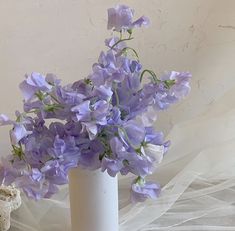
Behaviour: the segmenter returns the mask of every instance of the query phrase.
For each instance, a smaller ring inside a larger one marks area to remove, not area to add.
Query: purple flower
[[[82,132],[87,131],[91,139],[94,139],[98,131],[98,125],[105,125],[107,124],[107,120],[106,116],[108,115],[109,111],[109,105],[105,100],[101,100],[99,101],[98,101],[92,105],[90,105],[90,101],[85,101],[81,104],[72,108],[72,111],[76,113],[76,119],[81,122],[82,126]]]
[[[105,40],[105,45],[110,48],[112,48],[119,40],[119,38],[117,37],[113,37]],[[126,46],[125,42],[119,42],[113,49],[117,52],[119,52],[125,48]]]
[[[28,76],[26,76],[26,80],[25,80],[20,84],[20,88],[24,97],[25,100],[28,101],[32,99],[38,91],[47,92],[48,92],[52,89],[52,85],[49,84],[46,80],[45,76],[35,72]]]
[[[30,134],[30,132],[26,130],[25,126],[22,124],[15,124],[14,128],[10,131],[11,143],[14,145],[18,144],[22,139]]]
[[[149,25],[149,19],[146,17],[142,17],[133,22],[132,22],[134,14],[134,10],[124,5],[118,5],[114,8],[112,8],[108,9],[108,25],[107,27],[110,31],[110,29],[114,29],[115,31],[119,31],[131,29],[135,27],[138,27],[145,26]]]
[[[53,146],[53,148],[49,148],[48,152],[52,157],[60,160],[60,164],[65,161],[70,160],[73,164],[78,162],[79,156],[80,158],[80,153],[79,149],[76,144],[75,138],[72,136],[67,136],[62,139],[57,135],[56,135]]]
[[[137,122],[133,120],[129,120],[131,121],[127,121],[123,126],[123,129],[119,129],[119,134],[123,141],[128,145],[135,147],[135,148],[140,147],[141,143],[144,141],[145,135],[145,129],[142,125]]]
[[[123,59],[119,56],[115,56],[114,50],[110,50],[106,53],[102,52],[101,53],[99,57],[98,63],[94,64],[93,67],[93,74],[91,74],[90,78],[95,85],[96,86],[104,85],[109,86],[113,84],[113,81],[118,82],[122,82],[125,77],[123,72],[124,72],[123,68],[121,68],[123,65]]]
[[[13,183],[14,183],[15,179],[20,176],[19,169],[22,170],[21,166],[16,166],[15,164],[13,168],[13,165],[11,163],[12,157],[9,157],[9,156],[5,158],[1,158],[0,173],[0,183],[5,185],[9,185]]]
[[[118,5],[114,8],[112,8],[108,9],[108,27],[107,25],[108,30],[113,29],[113,27],[115,31],[120,31],[123,29],[129,29],[132,25],[132,21],[134,14],[134,10],[124,5]]]
[[[78,90],[77,90],[73,88],[69,85],[62,87],[57,87],[56,92],[58,99],[64,105],[69,105],[74,106],[79,104],[83,102],[83,101],[86,97],[83,93],[79,93]]]
[[[64,137],[65,135],[68,131],[65,130],[67,129],[66,125],[63,124],[59,122],[52,122],[49,126],[49,130],[57,137]],[[67,125],[68,127],[68,124]]]
[[[71,121],[67,123],[66,123],[64,127],[66,134],[74,137],[79,137],[80,134],[82,129],[82,125],[81,124],[76,122]]]
[[[54,142],[54,150],[53,148],[55,156],[59,157],[60,156],[65,152],[66,148],[66,144],[64,140],[59,138],[59,136],[57,135]]]
[[[190,91],[191,87],[189,82],[192,76],[189,72],[178,72],[172,71],[165,73],[166,74],[161,77],[161,80],[166,81],[173,81],[174,83],[172,87],[170,89],[170,94],[178,99],[185,97]]]
[[[45,193],[46,193],[46,188],[43,187],[42,182],[35,181],[30,175],[23,175],[17,178],[16,178],[15,182],[15,186],[19,188],[22,188],[24,192],[28,197],[32,199],[39,200],[43,198]]]
[[[45,78],[46,82],[53,86],[59,86],[59,85],[61,82],[62,81],[58,79],[56,75],[52,73],[47,73]]]
[[[107,172],[110,176],[115,177],[119,171],[123,168],[123,164],[122,161],[114,159],[109,159],[111,158],[104,157],[102,160],[101,169],[104,173],[105,170],[107,170]]]
[[[100,85],[102,86],[95,87],[93,93],[95,94],[93,95],[100,98],[98,99],[109,101],[111,98],[113,94],[112,88],[110,86]]]
[[[147,199],[150,198],[155,199],[160,196],[161,189],[159,184],[157,184],[149,182],[144,182],[143,180],[139,180],[142,182],[135,182],[132,184],[131,191],[131,201],[134,203],[139,202],[143,202]]]
[[[78,121],[90,121],[91,119],[91,118],[90,101],[86,100],[88,101],[85,101],[78,105],[72,108],[71,111],[76,113],[76,117]]]
[[[134,22],[132,24],[133,27],[137,27],[148,26],[150,23],[149,18],[148,18],[144,16],[141,17]]]
[[[35,181],[40,182],[42,180],[43,176],[42,174],[38,169],[34,168],[32,170],[31,178]]]
[[[104,100],[99,100],[101,101],[97,101],[93,106],[93,110],[91,115],[92,119],[96,121],[97,124],[102,125],[106,125],[107,123],[107,119],[106,117],[109,113],[110,106],[109,103],[108,103]]]
[[[117,125],[122,123],[121,120],[121,113],[119,108],[117,107],[113,107],[111,111],[110,112],[108,123],[109,125],[113,125],[115,124]]]
[[[121,174],[125,175],[128,173],[133,173],[133,174],[138,176],[145,177],[148,175],[152,174],[154,165],[154,159],[150,157],[141,155],[135,152],[127,152],[124,158],[124,160],[125,166],[120,170]]]
[[[113,137],[110,141],[110,147],[113,155],[115,155],[117,157],[121,158],[125,157],[126,151],[126,150],[123,144],[118,137]]]
[[[90,140],[94,140],[96,138],[98,131],[98,127],[95,121],[90,121],[92,122],[84,122],[80,123],[82,124],[82,133],[87,133],[89,137]]]
[[[79,146],[79,147],[81,151],[81,155],[78,164],[80,166],[88,169],[93,170],[97,169],[101,167],[100,155],[102,155],[104,151],[104,148],[102,144],[98,139],[90,141],[89,139],[85,139]]]
[[[0,115],[0,126],[7,125],[11,125],[15,123],[6,116],[7,115],[1,114]]]
[[[65,171],[65,166],[60,164],[61,163],[57,160],[49,160],[51,161],[47,161],[43,167],[41,168],[41,172],[45,175],[46,179],[50,181],[52,183],[58,185],[62,185],[67,183],[68,181],[68,174],[66,170]]]

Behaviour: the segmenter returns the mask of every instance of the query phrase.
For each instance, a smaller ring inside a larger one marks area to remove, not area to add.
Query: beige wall
[[[226,90],[235,84],[234,68],[235,48],[235,1],[231,0],[123,0],[122,2],[134,8],[138,17],[144,14],[150,17],[152,24],[150,28],[136,33],[136,39],[132,44],[140,53],[141,60],[146,67],[153,69],[158,73],[167,70],[190,70],[194,76],[192,93],[188,99],[160,117],[158,127],[165,127],[166,132],[172,124],[204,112],[213,104],[215,98],[219,97]],[[51,72],[55,73],[66,83],[85,77],[90,73],[92,63],[96,61],[100,51],[104,47],[103,40],[111,34],[106,29],[107,18],[106,9],[122,1],[108,0],[0,0],[0,111],[12,116],[14,109],[21,109],[21,96],[17,87],[19,82],[23,79],[26,72],[38,71],[44,73]],[[6,129],[0,129],[0,152],[4,153],[7,149],[4,145],[8,140]],[[197,105],[203,105],[199,111]],[[210,81],[206,77],[211,76]],[[170,126],[166,123],[170,122]]]

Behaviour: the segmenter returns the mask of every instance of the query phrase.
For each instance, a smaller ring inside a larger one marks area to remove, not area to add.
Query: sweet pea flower
[[[148,18],[143,16],[135,21],[134,22],[132,21],[134,16],[134,10],[125,5],[117,5],[116,7],[108,9],[108,24],[107,28],[110,30],[111,29],[115,29],[113,30],[120,32],[118,31],[133,29],[131,28],[145,26],[149,25],[149,20]]]
[[[132,23],[132,27],[137,27],[148,26],[150,23],[149,18],[148,18],[144,16],[141,17],[134,22]]]
[[[161,80],[166,81],[173,81],[174,83],[172,87],[170,89],[170,94],[178,99],[182,98],[186,96],[187,96],[191,89],[190,84],[189,82],[192,76],[189,72],[180,72],[173,71],[169,72],[166,72],[161,78]]]
[[[123,168],[123,164],[122,161],[114,159],[109,159],[111,158],[104,157],[102,160],[101,169],[103,173],[106,169],[107,171],[107,172],[110,176],[115,177],[119,171]]]
[[[108,9],[108,30],[113,29],[113,27],[115,31],[120,31],[123,29],[128,29],[130,28],[132,24],[132,20],[134,15],[134,10],[124,5],[118,5],[114,8],[112,8]]]
[[[149,198],[155,199],[160,196],[161,189],[160,185],[155,183],[150,182],[146,182],[141,180],[143,182],[135,182],[132,184],[131,191],[131,199],[132,203],[140,202],[144,202],[145,200]]]
[[[4,114],[0,114],[0,126],[9,125],[15,124],[14,123],[14,121],[13,121],[8,118],[9,117]]]
[[[50,91],[52,89],[52,85],[51,85],[46,81],[46,77],[37,72],[33,72],[31,75],[27,75],[25,80],[19,85],[21,91],[24,97],[25,101],[29,101],[34,98],[36,92],[37,93],[39,91],[46,92]],[[51,78],[50,76],[50,78],[48,77],[50,80]]]
[[[21,139],[22,140],[25,137],[29,135],[32,132],[27,131],[24,125],[22,124],[18,124],[20,123],[16,124],[15,124],[14,128],[10,131],[11,142],[13,145],[17,145]]]
[[[122,129],[119,129],[119,136],[122,138],[123,142],[133,147],[138,147],[140,146],[142,141],[144,141],[145,133],[145,128],[140,124],[136,121],[132,120],[129,120],[124,124]]]
[[[113,37],[105,40],[105,44],[108,48],[112,48],[119,40],[119,38],[117,37]],[[125,42],[119,42],[113,49],[117,52],[119,52],[125,48],[126,46]]]
[[[76,113],[76,117],[78,121],[89,121],[91,120],[91,116],[90,101],[88,100],[86,101],[85,101],[78,105],[72,108],[71,111]]]

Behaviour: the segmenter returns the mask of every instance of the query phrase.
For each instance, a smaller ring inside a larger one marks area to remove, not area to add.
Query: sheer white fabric
[[[167,136],[172,142],[172,146],[161,165],[151,178],[161,183],[163,187],[162,193],[159,199],[155,201],[151,200],[134,206],[129,203],[129,189],[132,179],[127,177],[120,177],[119,193],[120,199],[120,231],[140,231],[167,230],[171,231],[212,230],[216,231],[235,230],[235,83],[234,71],[235,47],[235,32],[233,23],[235,19],[234,11],[235,1],[202,0],[190,1],[181,1],[161,1],[151,1],[155,7],[159,6],[163,13],[159,19],[164,27],[160,33],[158,48],[156,52],[158,61],[148,59],[148,54],[145,54],[146,62],[163,66],[168,68],[176,63],[183,70],[188,69],[193,73],[192,91],[190,96],[182,103],[160,117],[156,126],[165,128]],[[70,230],[70,217],[68,191],[68,187],[63,187],[59,194],[52,199],[39,202],[30,201],[24,197],[22,207],[12,214],[12,231],[61,231]],[[174,21],[177,17],[172,16],[176,10],[179,14],[179,21]],[[130,1],[134,8],[141,1]],[[145,41],[152,43],[151,39],[157,39],[151,36]],[[183,6],[185,19],[180,17]],[[170,64],[164,65],[168,58]],[[153,18],[156,12],[152,10]],[[165,36],[172,38],[166,40]]]

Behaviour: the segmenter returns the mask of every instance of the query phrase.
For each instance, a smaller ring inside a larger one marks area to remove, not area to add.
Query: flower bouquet
[[[83,184],[90,185],[85,188],[91,192],[83,191],[83,202],[104,200],[103,201],[109,209],[96,210],[108,221],[112,210],[107,202],[115,205],[113,209],[117,210],[117,174],[126,175],[130,173],[137,177],[131,182],[130,193],[130,199],[133,203],[142,202],[149,198],[157,198],[160,193],[160,185],[156,183],[145,180],[161,162],[170,145],[170,141],[165,141],[163,133],[154,129],[157,113],[167,108],[188,94],[190,88],[189,81],[192,75],[187,72],[167,72],[159,78],[152,70],[142,68],[137,51],[125,43],[133,40],[133,33],[135,28],[149,25],[149,19],[143,16],[133,21],[134,11],[125,5],[119,5],[114,8],[108,9],[108,28],[118,35],[105,40],[106,50],[101,52],[97,63],[93,64],[91,74],[86,78],[65,86],[61,82],[53,73],[44,75],[34,72],[27,77],[19,86],[24,98],[23,112],[16,111],[16,120],[11,120],[5,114],[0,114],[0,125],[13,125],[10,134],[12,154],[2,159],[0,170],[0,182],[5,185],[12,185],[23,190],[28,197],[37,200],[44,198],[49,198],[58,191],[60,185],[67,184],[69,180],[69,171],[72,180],[70,185],[71,197],[71,207],[76,205],[76,197],[80,199],[79,190],[84,188]],[[114,225],[109,228],[105,223],[106,230],[115,230]],[[96,230],[101,230],[96,225]],[[113,195],[113,199],[107,200]],[[86,231],[85,226],[81,230]],[[73,193],[76,187],[77,192]],[[91,200],[92,196],[96,200]],[[76,216],[72,211],[72,216]],[[79,181],[80,176],[83,180]]]

